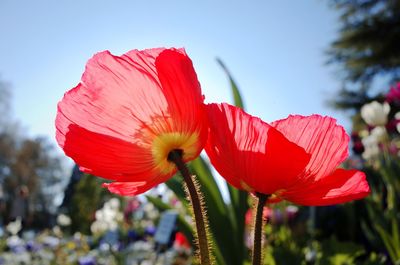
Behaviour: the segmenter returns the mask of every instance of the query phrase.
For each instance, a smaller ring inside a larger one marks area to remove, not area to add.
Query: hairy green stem
[[[269,197],[269,195],[258,193],[256,195],[258,199],[257,205],[256,208],[255,223],[254,228],[254,240],[252,258],[252,265],[261,265],[262,263],[263,254],[262,247],[262,235],[264,223],[263,216],[263,210],[266,203]]]
[[[197,233],[197,244],[198,242],[200,261],[201,265],[211,265],[211,260],[209,252],[209,246],[207,236],[206,224],[204,218],[205,218],[204,211],[201,201],[200,202],[199,192],[186,165],[182,159],[182,150],[172,150],[168,156],[168,160],[172,162],[176,165],[182,176],[187,187],[194,215]]]

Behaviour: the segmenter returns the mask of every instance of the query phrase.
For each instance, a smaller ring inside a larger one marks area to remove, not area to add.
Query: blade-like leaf
[[[237,85],[233,78],[228,69],[225,65],[221,59],[217,58],[216,60],[225,72],[229,79],[233,96],[234,101],[234,105],[243,109],[245,109],[243,101],[241,96]]]
[[[398,227],[397,218],[392,218],[392,230],[393,242],[393,246],[396,252],[396,256],[400,259],[400,242],[399,231]]]
[[[246,247],[244,243],[245,221],[245,217],[246,213],[249,208],[248,203],[248,193],[243,191],[238,190],[227,183],[231,201],[231,209],[230,216],[231,222],[233,226],[233,229],[236,233],[236,238],[234,239],[235,247],[238,251],[237,255],[239,260],[245,260],[247,255],[246,252]]]
[[[188,205],[185,192],[182,185],[183,181],[182,177],[178,174],[177,174],[171,178],[165,183],[169,189],[171,189],[180,201],[185,205]]]
[[[382,227],[376,224],[375,227],[376,230],[380,236],[386,248],[391,259],[394,264],[396,263],[399,257],[398,258],[396,254],[396,250],[394,247],[392,239],[389,233],[385,231]]]

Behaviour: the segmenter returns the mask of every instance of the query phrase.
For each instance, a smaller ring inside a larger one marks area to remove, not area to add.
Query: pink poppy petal
[[[81,166],[82,171],[105,178],[115,180],[127,180],[128,176],[137,175],[136,181],[149,179],[154,174],[155,168],[150,150],[137,145],[131,142],[127,142],[118,138],[89,131],[76,125],[67,124],[68,126],[67,134],[57,133],[57,140],[60,145],[68,156],[72,157],[77,164]],[[62,120],[58,124],[62,127]]]
[[[204,98],[201,92],[201,87],[194,70],[192,62],[183,49],[180,50],[172,49],[162,51],[156,59],[155,63],[163,94],[168,102],[168,111],[173,121],[167,131],[176,132],[183,134],[196,134],[197,141],[195,149],[197,149],[196,153],[190,154],[188,158],[184,157],[185,161],[189,161],[198,156],[206,143],[208,132],[208,128],[207,119],[203,104]]]
[[[197,124],[197,123],[193,121],[199,120],[199,116],[204,117],[203,104],[204,97],[201,93],[200,83],[194,70],[192,62],[188,56],[183,52],[179,52],[176,50],[164,50],[157,58],[155,63],[162,89],[169,106],[169,110],[176,120],[182,120],[181,126],[189,125],[193,126]],[[183,130],[192,130],[192,128],[180,128]]]
[[[141,51],[133,50],[121,56],[115,56],[107,51],[97,54],[88,62],[80,84],[65,94],[63,100],[59,103],[56,121],[56,137],[59,144],[68,156],[72,157],[81,168],[86,172],[113,180],[139,182],[144,181],[150,183],[170,176],[177,171],[166,159],[170,148],[183,148],[185,161],[191,160],[198,156],[204,146],[208,132],[200,86],[190,59],[182,49],[165,49],[161,48]]]
[[[310,181],[317,180],[332,173],[348,156],[348,146],[349,138],[343,127],[336,124],[336,120],[330,117],[323,117],[319,115],[303,116],[298,115],[292,116],[292,115],[285,119],[273,122],[271,125],[284,134],[286,138],[304,148],[307,153],[311,154],[311,158],[305,172],[305,177],[311,177]]]
[[[162,117],[167,108],[167,103],[154,73],[155,69],[154,63],[156,57],[161,50],[155,50],[150,53],[146,52],[132,51],[128,54],[120,57],[113,55],[107,51],[96,54],[93,58],[88,61],[85,72],[79,85],[65,94],[63,100],[59,103],[58,108],[70,123],[76,124],[94,132],[108,135],[128,141],[134,141],[134,136],[136,132],[151,124],[155,117]],[[132,58],[140,61],[134,62]]]
[[[252,116],[240,109],[227,104],[208,104],[207,109],[210,129],[209,138],[205,148],[211,162],[220,174],[232,185],[240,189],[267,194],[272,194],[292,183],[296,178],[303,171],[309,160],[309,155],[300,147],[290,142],[278,131],[271,126],[260,119]]]
[[[164,179],[164,181],[156,182],[119,182],[103,183],[103,187],[107,188],[110,192],[120,195],[125,196],[135,196],[143,193],[147,191],[161,183],[165,181]]]
[[[297,187],[287,191],[282,194],[283,198],[298,204],[309,206],[319,206],[330,205],[348,202],[349,201],[364,198],[370,193],[370,189],[363,172],[355,170],[336,169],[333,174],[325,177],[318,181],[307,186]]]

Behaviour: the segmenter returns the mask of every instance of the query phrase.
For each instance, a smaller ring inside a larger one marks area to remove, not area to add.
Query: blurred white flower
[[[92,233],[95,234],[99,234],[104,233],[107,229],[108,228],[107,223],[101,221],[97,221],[97,220],[92,223],[90,228]]]
[[[364,152],[362,153],[362,157],[367,160],[374,158],[379,155],[380,150],[379,147],[379,140],[376,136],[376,135],[371,134],[371,135],[365,137],[361,140],[364,147]]]
[[[367,160],[375,158],[379,155],[380,151],[379,144],[385,141],[388,137],[387,131],[385,127],[383,126],[377,126],[371,130],[370,134],[363,137],[361,140],[364,147],[364,151],[362,155],[363,158]]]
[[[57,217],[57,223],[61,226],[69,226],[71,223],[71,218],[68,216],[64,214],[59,214]]]
[[[369,135],[369,131],[365,129],[361,130],[358,132],[358,133],[361,138],[367,137]]]
[[[287,213],[291,213],[296,214],[299,210],[300,209],[296,206],[294,205],[291,205],[287,206],[285,210]]]
[[[100,209],[101,210],[97,210],[95,213],[95,219],[98,220],[102,220],[104,219],[103,215],[104,217],[104,214],[102,210]]]
[[[24,242],[20,239],[18,239],[22,241],[18,242],[11,243],[10,241],[17,239],[13,236],[12,237],[7,239],[7,246],[10,248],[17,248],[16,252],[2,252],[0,256],[1,258],[1,264],[13,265],[26,264],[34,264],[36,263],[32,263],[32,257],[29,252],[24,249]]]
[[[9,223],[6,227],[6,229],[10,234],[15,235],[22,229],[21,217],[17,217],[15,221]]]
[[[370,133],[371,136],[376,138],[377,141],[380,142],[384,141],[387,137],[387,132],[385,127],[381,126],[376,126],[378,127],[373,128]]]
[[[318,254],[316,250],[312,249],[309,249],[305,254],[305,260],[310,263],[314,263],[315,262],[317,258],[317,254]]]
[[[60,243],[60,239],[56,237],[52,236],[44,236],[46,237],[42,238],[42,242],[43,244],[51,247],[52,248],[53,248],[57,247]]]
[[[400,112],[398,112],[395,114],[395,118],[396,120],[400,120]],[[397,122],[396,128],[399,133],[400,133],[400,121],[398,124]]]
[[[146,212],[150,212],[154,211],[154,205],[152,203],[148,203],[144,205],[143,210]]]
[[[8,237],[6,241],[7,246],[10,248],[14,248],[19,246],[23,246],[25,243],[21,238],[15,235],[11,235],[13,236]]]
[[[99,246],[99,250],[103,252],[107,252],[109,251],[111,247],[110,248],[110,244],[102,242]]]
[[[390,105],[386,102],[382,104],[376,101],[363,105],[361,109],[361,116],[365,122],[369,125],[374,126],[383,126],[387,123],[388,119],[388,115],[390,111]]]
[[[78,241],[82,240],[82,234],[79,232],[75,232],[73,235],[73,239],[76,241]]]
[[[61,228],[57,225],[52,228],[52,233],[53,231],[54,235],[58,237],[62,237],[62,232]]]
[[[102,216],[102,219],[100,220],[107,222],[112,222],[114,220],[116,213],[116,211],[110,208],[106,207],[105,207],[101,209],[102,213],[100,216]]]
[[[121,222],[123,221],[124,217],[123,213],[121,212],[117,212],[115,218],[116,221]]]
[[[119,210],[120,206],[120,201],[116,198],[111,198],[107,203],[106,201],[105,206],[110,207],[110,208],[115,210]]]
[[[123,221],[123,215],[120,211],[120,203],[118,199],[113,198],[108,201],[104,203],[103,208],[96,211],[95,216],[95,220],[91,226],[91,232],[94,234],[100,234],[110,230],[117,230],[119,222]]]

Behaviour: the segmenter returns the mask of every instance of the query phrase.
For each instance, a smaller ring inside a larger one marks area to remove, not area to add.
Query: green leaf
[[[362,255],[365,254],[365,251],[361,245],[358,245],[352,242],[345,242],[339,241],[334,237],[330,237],[332,238],[322,241],[322,256],[319,264],[329,264],[333,265],[350,264],[356,264],[355,260]]]
[[[396,263],[400,257],[397,256],[395,247],[393,243],[393,239],[391,238],[389,233],[384,230],[380,225],[376,224],[375,223],[375,228],[384,243],[385,246],[393,263]]]
[[[169,189],[171,189],[180,201],[186,206],[188,205],[185,192],[183,188],[183,178],[179,175],[181,174],[177,174],[171,178],[165,183]]]
[[[365,220],[362,220],[361,223],[361,227],[363,232],[365,236],[368,240],[370,242],[371,242],[376,248],[379,243],[377,243],[376,236],[376,235],[372,229],[374,228],[370,228]]]
[[[233,96],[234,101],[234,105],[243,109],[245,109],[243,101],[237,85],[233,78],[228,69],[225,65],[221,59],[218,58],[216,59],[218,63],[222,68],[225,72],[229,79]]]
[[[397,220],[396,218],[392,218],[392,227],[393,245],[395,246],[393,246],[396,252],[396,256],[400,259],[400,243],[399,232]]]

